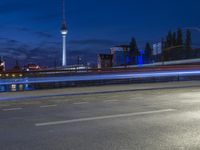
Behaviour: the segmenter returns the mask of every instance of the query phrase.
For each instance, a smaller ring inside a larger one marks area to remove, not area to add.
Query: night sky
[[[121,44],[127,44],[133,36],[136,38],[140,48],[144,48],[144,44],[148,41],[152,43],[157,42],[170,30],[174,31],[179,27],[183,28],[188,27],[195,27],[200,26],[200,0],[67,0],[66,6],[67,8],[67,19],[69,31],[68,38],[67,36],[68,63],[72,64],[75,63],[78,55],[82,57],[82,62],[87,62],[96,63],[96,58],[98,53],[109,52],[110,47]],[[47,66],[54,66],[55,62],[60,65],[61,63],[61,42],[60,27],[62,15],[62,0],[1,0],[0,5],[0,55],[6,57],[8,67],[12,66],[17,59],[22,66],[26,63],[36,63]],[[200,32],[193,31],[192,34],[194,35],[193,44],[196,45],[200,42]]]

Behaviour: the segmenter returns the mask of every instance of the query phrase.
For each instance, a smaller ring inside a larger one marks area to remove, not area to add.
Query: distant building
[[[14,67],[12,69],[13,72],[20,72],[21,70],[21,68],[17,60],[16,63]]]
[[[159,43],[153,44],[153,55],[158,55],[162,53],[162,43],[160,41]]]
[[[37,71],[41,70],[41,67],[39,65],[35,64],[29,64],[26,66],[24,66],[24,70],[27,71]]]
[[[153,57],[154,61],[158,61],[157,62],[161,60],[162,50],[162,43],[160,42],[158,43],[153,44]]]
[[[6,71],[5,70],[5,62],[1,56],[0,61],[0,72]]]
[[[145,54],[144,50],[139,50],[139,56],[136,57],[136,64],[139,66],[137,67],[142,67],[144,63],[144,54]]]
[[[128,65],[132,64],[132,61],[129,55],[130,51],[130,46],[128,45],[119,45],[121,46],[116,46],[111,48],[111,53],[113,56],[113,65],[116,66],[121,66]]]
[[[109,68],[113,67],[113,55],[111,54],[99,54],[98,57],[98,68]]]

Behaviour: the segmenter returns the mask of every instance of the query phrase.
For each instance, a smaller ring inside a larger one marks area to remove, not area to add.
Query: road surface
[[[47,96],[48,90],[44,91],[38,91],[17,93],[13,93],[16,97],[20,95],[24,97],[15,101],[14,98],[5,101],[5,99],[0,102],[0,149],[3,150],[173,150],[178,150],[187,149],[196,150],[200,149],[200,82],[185,82],[181,83],[168,83],[146,84],[134,85],[106,86],[85,88],[89,91],[88,93],[84,88],[74,88],[76,94],[70,95],[73,90],[72,87],[67,93],[67,89],[60,90],[63,92],[55,91],[56,95]],[[63,94],[65,90],[68,95]],[[6,98],[5,92],[2,96]],[[12,94],[8,93],[10,99]],[[50,90],[51,95],[54,90]],[[30,98],[36,96],[38,92],[38,97]],[[100,93],[96,92],[101,89]]]

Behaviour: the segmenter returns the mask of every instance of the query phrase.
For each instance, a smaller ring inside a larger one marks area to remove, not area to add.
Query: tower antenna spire
[[[62,13],[64,13],[62,15],[63,19],[63,23],[66,24],[66,16],[65,12],[66,14],[65,5],[65,0],[62,0],[63,4],[62,3],[63,7]]]

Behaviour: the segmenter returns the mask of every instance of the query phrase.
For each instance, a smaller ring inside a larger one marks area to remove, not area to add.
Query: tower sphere
[[[61,27],[61,34],[63,35],[67,35],[68,31],[65,23],[63,23]]]

